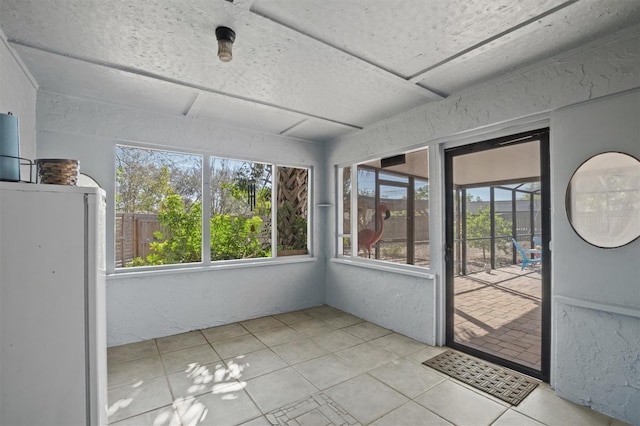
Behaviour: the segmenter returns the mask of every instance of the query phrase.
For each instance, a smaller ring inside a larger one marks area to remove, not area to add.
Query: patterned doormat
[[[512,405],[517,405],[531,392],[538,386],[539,382],[521,374],[502,368],[454,351],[448,350],[422,363],[506,402]]]

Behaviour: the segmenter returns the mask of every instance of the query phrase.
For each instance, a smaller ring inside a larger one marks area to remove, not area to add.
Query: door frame
[[[551,237],[551,203],[549,127],[540,129],[487,140],[444,149],[445,235],[445,345],[477,357],[549,382],[550,376],[551,316],[551,256],[549,244]],[[514,144],[530,142],[539,140],[540,154],[541,204],[542,252],[541,303],[541,369],[538,371],[506,359],[455,342],[453,330],[454,322],[454,263],[453,259],[454,235],[453,164],[453,160],[455,156],[488,150]]]

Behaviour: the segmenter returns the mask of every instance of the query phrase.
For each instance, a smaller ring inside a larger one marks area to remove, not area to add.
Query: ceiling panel
[[[113,3],[85,0],[52,1],[46,8],[38,7],[38,2],[13,1],[12,18],[0,21],[13,44],[41,47],[57,53],[153,76],[157,76],[194,86],[208,88],[231,95],[354,125],[363,126],[425,102],[425,96],[407,88],[415,86],[402,81],[403,85],[391,80],[382,70],[355,60],[350,56],[247,11],[235,28],[237,36],[234,46],[234,60],[224,64],[216,58],[215,27],[218,21],[230,21],[228,10],[233,10],[233,4],[223,1],[181,2],[179,6],[167,6],[172,2],[160,1]]]
[[[384,71],[354,59],[348,55],[257,16],[247,18],[256,24],[238,33],[236,54],[233,61],[227,64],[213,63],[218,71],[211,70],[208,84],[223,88],[225,92],[271,104],[277,104],[293,110],[352,125],[363,126],[436,98],[429,98],[410,89],[408,84],[390,80]],[[204,84],[205,75],[199,72],[198,80]]]
[[[320,121],[313,119],[308,119],[286,132],[286,135],[304,139],[322,142],[334,139],[347,133],[354,131],[354,129],[341,125],[324,121]]]
[[[565,0],[531,0],[515,2],[511,0],[474,1],[464,0],[435,1],[409,0],[391,2],[387,0],[366,0],[354,1],[332,0],[257,0],[252,7],[253,11],[323,40],[330,44],[405,77],[409,77],[465,49],[562,4]]]
[[[640,0],[610,0],[606,3],[600,0],[584,0],[566,8],[562,13],[551,15],[505,36],[476,50],[470,52],[424,74],[417,84],[438,88],[443,92],[451,94],[458,93],[468,87],[492,80],[500,76],[533,63],[540,61],[640,22]],[[590,25],[576,25],[576,22],[588,22]]]
[[[493,80],[515,69],[543,60],[640,22],[639,0],[454,0],[441,2],[420,0],[144,0],[120,0],[112,3],[101,0],[0,0],[0,29],[44,90],[167,113],[219,121],[266,132],[316,140],[328,140],[424,104]],[[215,28],[221,24],[235,29],[234,58],[227,64],[216,59]]]
[[[72,96],[121,104],[137,108],[169,114],[184,114],[196,97],[196,91],[159,80],[67,58],[20,46],[16,46],[17,52],[38,83],[41,89]]]
[[[280,110],[270,107],[237,99],[230,99],[224,96],[208,93],[201,93],[198,97],[191,110],[188,115],[197,118],[203,118],[210,119],[242,127],[274,133],[280,133],[305,119],[305,116]]]

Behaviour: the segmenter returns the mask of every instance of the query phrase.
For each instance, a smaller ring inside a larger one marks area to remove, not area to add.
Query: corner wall
[[[38,156],[45,157],[79,159],[81,171],[93,177],[107,192],[107,329],[109,346],[175,334],[262,316],[320,305],[325,302],[325,277],[324,256],[317,240],[312,242],[312,249],[317,258],[297,261],[284,260],[260,265],[243,264],[226,267],[215,266],[197,269],[141,273],[114,274],[115,144],[136,144],[163,149],[185,150],[231,158],[257,160],[293,166],[307,166],[313,169],[313,186],[312,201],[317,200],[324,184],[324,145],[244,130],[207,121],[152,113],[125,107],[72,98],[41,91],[37,101]],[[321,233],[322,213],[314,206],[313,229],[316,234]]]
[[[34,78],[30,74],[26,68],[8,45],[4,33],[0,29],[0,77],[0,112],[5,114],[10,111],[19,119],[20,148],[20,156],[31,160],[35,159],[36,149],[36,93],[38,88]],[[27,168],[22,168],[21,173],[21,178],[27,181]]]
[[[445,148],[535,129],[548,124],[553,111],[571,105],[640,87],[640,25],[555,59],[526,68],[490,85],[409,111],[332,142],[327,149],[328,200],[336,200],[335,167],[400,153],[407,150],[428,146],[430,158],[431,213],[430,217],[432,270],[437,279],[417,279],[389,272],[382,277],[378,271],[329,261],[327,268],[327,303],[381,325],[430,343],[430,330],[435,329],[437,343],[442,344],[444,331],[444,262],[441,256],[444,238],[443,153]],[[629,339],[630,330],[639,330],[636,319],[620,319],[618,315],[576,307],[565,308],[556,302],[556,310],[561,309],[552,323],[551,338],[557,342],[552,357],[552,382],[562,396],[619,418],[638,424],[637,410],[638,368],[638,342]],[[554,202],[552,238],[555,242],[552,273],[552,296],[563,294],[581,294],[585,284],[560,265],[569,257],[572,270],[585,269],[579,276],[591,281],[585,294],[608,303],[630,303],[635,313],[640,295],[638,240],[622,254],[623,260],[613,262],[610,254],[602,262],[597,255],[582,247],[565,247],[557,239],[567,237],[556,227],[567,218],[558,200],[563,199],[568,177],[556,174],[550,185]],[[593,144],[584,145],[580,137],[557,137],[555,116],[551,128],[551,160],[556,169],[577,167],[578,158],[585,159],[592,153],[612,147],[638,153],[638,133],[622,147],[615,137],[601,137]],[[627,125],[640,122],[639,105],[628,105],[630,115],[619,118]],[[578,112],[575,120],[585,123],[592,119],[597,127],[603,123],[593,113]],[[413,309],[412,301],[422,301],[426,292],[435,295],[435,307],[426,306],[434,301],[424,301],[425,309]],[[620,335],[600,340],[597,334],[586,340],[592,323],[600,334],[619,331]],[[579,359],[583,365],[559,372],[572,358],[574,363],[583,352],[588,355]],[[592,264],[587,267],[575,263],[585,249]],[[582,376],[587,370],[596,370],[607,368],[607,374]],[[327,220],[329,235],[336,234],[334,213],[333,221]],[[615,379],[612,389],[597,381]],[[574,154],[567,158],[558,156],[560,151]],[[328,245],[327,256],[331,257],[332,245]],[[589,292],[597,285],[602,288],[596,292]],[[619,397],[637,399],[622,402]]]

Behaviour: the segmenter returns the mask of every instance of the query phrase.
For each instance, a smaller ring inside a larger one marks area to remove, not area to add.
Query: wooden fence
[[[137,257],[144,258],[151,253],[150,243],[154,241],[154,232],[162,230],[156,214],[126,213],[116,213],[115,240],[115,267],[123,267]]]

